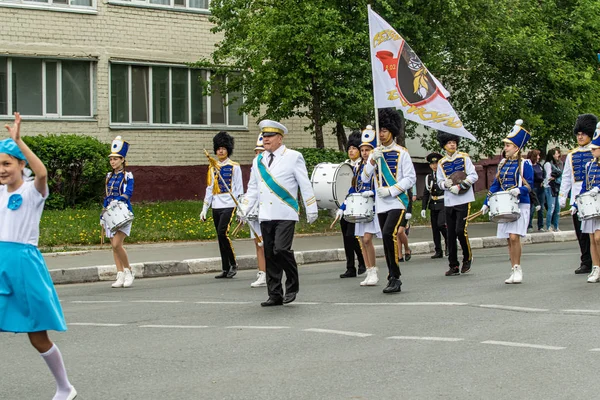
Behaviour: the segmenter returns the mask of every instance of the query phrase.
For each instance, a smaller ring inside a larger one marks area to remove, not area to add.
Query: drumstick
[[[240,222],[233,231],[232,234],[232,236],[238,235],[237,234],[240,230],[243,224],[244,223]]]
[[[560,218],[561,217],[563,217],[571,215],[571,210],[566,210],[559,213]]]
[[[482,215],[483,213],[483,211],[481,210],[468,216],[464,218],[464,220],[470,221]]]
[[[339,215],[336,215],[336,217],[330,226],[330,229],[333,229],[334,226],[339,219]]]

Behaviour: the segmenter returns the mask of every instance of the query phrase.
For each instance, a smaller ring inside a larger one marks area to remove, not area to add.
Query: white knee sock
[[[54,343],[50,350],[41,354],[42,357],[47,364],[55,379],[57,386],[57,390],[53,400],[62,400],[67,399],[72,387],[68,379],[67,374],[60,351]]]

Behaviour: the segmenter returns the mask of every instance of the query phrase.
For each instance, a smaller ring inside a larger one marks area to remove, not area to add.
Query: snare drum
[[[374,197],[364,197],[359,193],[354,193],[347,196],[346,201],[346,208],[343,216],[345,220],[351,223],[362,223],[371,222],[374,217]]]
[[[581,220],[586,220],[594,218],[600,217],[600,196],[596,195],[592,195],[589,191],[576,197],[576,203],[578,210],[578,215]]]
[[[489,199],[489,205],[490,211],[489,213],[490,221],[500,223],[515,222],[520,216],[519,201],[518,197],[512,196],[508,191],[501,191],[492,194]]]
[[[112,203],[108,206],[103,214],[102,219],[104,222],[104,226],[109,230],[114,233],[120,228],[124,226],[133,221],[134,217],[133,213],[129,210],[127,206],[124,202],[119,201]]]
[[[346,163],[337,164],[329,163],[320,163],[315,166],[311,176],[311,181],[318,208],[332,210],[337,210],[342,204],[351,186],[354,173],[352,167]]]
[[[251,211],[248,208],[249,205],[245,198],[245,194],[243,194],[238,197],[238,202],[239,206],[236,211],[237,216],[241,218],[246,217],[247,221],[257,221],[259,216],[258,209],[258,201]]]

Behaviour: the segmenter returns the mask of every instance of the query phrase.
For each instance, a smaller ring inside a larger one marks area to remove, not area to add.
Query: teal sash
[[[297,201],[286,189],[278,184],[262,162],[263,156],[262,153],[258,155],[257,163],[258,169],[261,177],[267,186],[283,201],[289,206],[297,212],[299,212],[299,205]]]
[[[381,166],[382,174],[387,186],[394,186],[397,182],[388,165],[384,157],[381,161]],[[401,201],[405,208],[408,207],[409,201],[408,197],[406,192],[402,192],[396,197]],[[398,157],[398,162],[400,161],[400,157]]]

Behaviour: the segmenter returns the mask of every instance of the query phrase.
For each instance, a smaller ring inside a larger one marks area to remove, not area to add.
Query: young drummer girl
[[[117,202],[122,202],[126,204],[128,209],[132,212],[132,208],[130,199],[133,194],[134,184],[134,179],[132,173],[124,170],[126,163],[125,158],[129,147],[129,143],[122,140],[121,136],[117,136],[113,141],[111,147],[111,153],[109,157],[112,172],[108,173],[106,179],[106,196],[103,202],[104,209]],[[129,264],[128,255],[123,246],[125,237],[130,235],[132,223],[131,222],[121,227],[114,233],[109,229],[105,227],[106,236],[110,239],[113,251],[113,255],[117,270],[117,279],[112,285],[113,288],[131,287],[134,280],[134,275]]]
[[[51,371],[56,381],[57,388],[53,400],[73,400],[78,394],[69,381],[59,348],[48,338],[48,330],[63,331],[67,329],[61,306],[43,258],[37,248],[39,233],[39,223],[48,194],[47,171],[40,159],[31,151],[21,138],[20,133],[21,119],[19,113],[15,113],[15,121],[12,127],[6,125],[11,138],[0,141],[0,255],[0,331],[18,333],[27,333],[34,348],[39,352]],[[27,162],[35,175],[34,181],[24,181],[23,172]]]
[[[514,222],[498,223],[497,232],[497,237],[507,239],[509,253],[512,269],[510,277],[505,280],[505,284],[518,284],[522,282],[523,275],[520,263],[521,253],[521,245],[520,238],[526,236],[530,212],[530,193],[533,182],[533,169],[530,163],[521,159],[521,153],[524,147],[531,137],[529,133],[521,127],[523,120],[517,120],[515,125],[507,137],[503,139],[505,158],[501,160],[495,179],[491,186],[481,211],[485,215],[489,209],[488,204],[490,196],[494,193],[501,191],[506,191],[519,200],[520,217]]]

